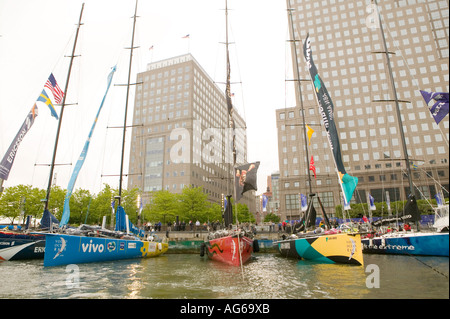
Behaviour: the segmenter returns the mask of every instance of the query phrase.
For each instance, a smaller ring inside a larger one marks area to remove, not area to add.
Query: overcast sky
[[[118,65],[113,84],[126,84],[128,68],[129,50],[123,49],[130,46],[135,0],[0,0],[0,156],[3,156],[43,88],[49,74],[53,73],[61,88],[65,87],[69,61],[71,51],[82,4],[85,3],[76,54],[81,56],[75,59],[66,103],[74,103],[65,109],[57,158],[58,164],[69,164],[56,167],[57,185],[66,188],[74,166],[82,149],[106,88],[106,79],[113,65]],[[285,0],[229,0],[230,41],[235,44],[230,45],[232,82],[242,82],[232,87],[232,92],[236,92],[235,107],[247,121],[248,161],[261,161],[258,176],[258,194],[265,191],[267,176],[279,169],[275,109],[293,106],[292,95],[284,79],[292,78],[288,59],[288,27]],[[136,80],[136,74],[145,70],[148,63],[190,53],[216,82],[224,81],[225,62],[224,57],[225,23],[225,0],[139,0],[135,44],[140,47],[135,52],[131,81]],[[97,193],[104,182],[117,187],[118,177],[100,177],[119,173],[121,140],[121,131],[105,127],[122,125],[126,91],[124,87],[112,86],[99,119],[87,158],[74,188],[85,188]],[[3,183],[5,187],[21,184],[28,184],[46,189],[51,159],[57,123],[46,106],[39,104],[39,114],[33,126],[24,139],[18,151],[9,179]],[[134,88],[130,97],[130,111],[134,104]],[[188,33],[190,39],[183,39]]]

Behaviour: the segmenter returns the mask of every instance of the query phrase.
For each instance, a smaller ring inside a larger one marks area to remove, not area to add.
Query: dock
[[[207,231],[196,231],[158,231],[153,233],[160,239],[167,239],[169,245],[169,249],[165,254],[188,253],[200,253],[201,244],[206,240],[208,233]],[[258,240],[259,253],[271,253],[276,252],[272,245],[273,241],[279,238],[278,232],[263,231],[261,232],[257,232],[254,239]]]

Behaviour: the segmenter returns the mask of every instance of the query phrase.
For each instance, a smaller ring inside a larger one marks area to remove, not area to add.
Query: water
[[[27,298],[50,299],[56,298],[131,299],[151,298],[160,299],[385,299],[407,298],[449,299],[449,257],[424,257],[369,255],[364,255],[365,267],[357,266],[330,264],[322,264],[285,258],[269,253],[254,254],[255,258],[244,266],[242,272],[240,267],[231,267],[207,259],[196,254],[168,254],[155,258],[88,264],[44,268],[42,260],[6,262],[0,263],[0,298]]]

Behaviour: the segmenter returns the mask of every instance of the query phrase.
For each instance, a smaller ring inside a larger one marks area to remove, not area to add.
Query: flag
[[[56,103],[61,103],[64,93],[60,88],[55,79],[52,73],[51,73],[45,85],[46,88],[50,89],[53,94],[54,98]]]
[[[311,140],[312,135],[314,132],[314,130],[310,127],[307,125],[306,124],[307,130],[307,134],[309,141],[309,145]]]
[[[181,38],[185,39],[190,37],[190,34],[188,34],[184,36]]]
[[[153,50],[154,46],[152,45],[149,49],[149,50]]]
[[[58,119],[58,116],[54,107],[50,99],[46,93],[43,89],[40,95],[37,100],[38,101],[42,102],[48,106],[51,112],[51,115],[57,119]]]
[[[266,195],[262,195],[262,204],[263,212],[266,212],[267,211],[266,206],[267,206],[268,198]]]
[[[345,196],[343,196],[344,206],[344,210],[350,210],[351,208],[350,204],[346,201]]]
[[[89,147],[91,138],[97,122],[107,94],[111,84],[114,73],[116,71],[116,67],[114,66],[107,79],[107,88],[98,110],[90,131],[88,135],[87,139],[72,173],[69,183],[67,187],[67,192],[65,198],[62,217],[61,216],[60,227],[61,227],[67,224],[69,220],[70,216],[70,199],[76,181],[79,173],[84,163]]]
[[[334,106],[330,96],[325,86],[318,73],[318,71],[315,65],[312,57],[311,42],[308,33],[303,47],[303,51],[307,66],[316,91],[319,112],[321,116],[322,122],[326,130],[329,143],[331,149],[338,174],[340,184],[346,201],[350,202],[358,182],[358,178],[349,175],[346,172],[344,164],[342,160],[339,138],[334,118]]]
[[[28,114],[25,120],[10,146],[4,156],[0,164],[0,179],[7,180],[11,169],[20,144],[22,141],[25,135],[29,130],[33,124],[35,119],[38,114],[38,109],[35,103],[34,105]]]
[[[434,100],[436,103],[432,106],[429,109],[431,113],[437,124],[439,124],[442,119],[449,113],[449,93],[437,92],[427,92],[420,90],[421,93],[428,107],[428,105],[431,100]]]
[[[364,215],[362,218],[365,223],[368,223],[369,222],[368,218]]]
[[[438,208],[442,208],[443,206],[443,202],[440,194],[435,194],[435,198],[437,203]]]
[[[368,195],[369,199],[369,210],[376,210],[376,207],[374,203],[374,199],[370,194]]]
[[[302,194],[300,194],[301,207],[301,211],[304,212],[307,210],[307,199],[306,195]]]
[[[310,164],[309,169],[313,171],[314,175],[315,179],[316,177],[316,169],[314,165],[314,163],[313,156],[311,156]]]
[[[237,203],[242,197],[244,193],[250,190],[257,190],[257,172],[260,162],[254,162],[256,163],[251,163],[240,166],[235,169],[235,179],[236,199]]]

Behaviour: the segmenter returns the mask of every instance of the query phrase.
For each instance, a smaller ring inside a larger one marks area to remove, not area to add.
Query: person
[[[200,228],[200,223],[198,219],[195,224],[197,232]]]
[[[404,226],[404,230],[407,231],[411,231],[411,225],[410,227],[409,223],[405,223]]]

